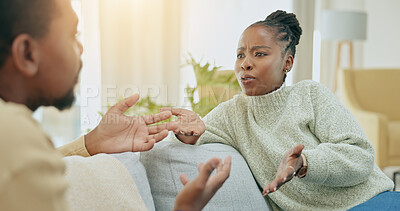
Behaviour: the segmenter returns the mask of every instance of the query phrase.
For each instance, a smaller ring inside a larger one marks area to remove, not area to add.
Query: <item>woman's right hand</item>
[[[179,108],[175,108],[165,107],[160,109],[160,112],[170,111],[172,114],[178,117],[177,121],[172,122],[172,124],[177,125],[177,129],[174,130],[175,133],[178,139],[184,143],[189,144],[195,144],[201,135],[205,132],[206,128],[204,123],[201,119],[195,112],[185,109]]]

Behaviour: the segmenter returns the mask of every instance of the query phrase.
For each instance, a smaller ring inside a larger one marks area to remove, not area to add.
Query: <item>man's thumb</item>
[[[126,98],[121,101],[117,103],[109,109],[112,112],[117,112],[122,114],[129,108],[136,104],[140,97],[139,94],[135,94],[131,96]]]

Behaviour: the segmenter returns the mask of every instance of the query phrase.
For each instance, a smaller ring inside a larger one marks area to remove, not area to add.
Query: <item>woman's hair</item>
[[[296,46],[299,42],[301,34],[302,34],[302,30],[297,19],[295,14],[286,12],[281,10],[277,10],[269,15],[265,20],[254,23],[250,27],[257,25],[262,25],[276,30],[277,37],[276,38],[278,41],[287,42],[287,46],[284,48],[283,55],[288,51],[295,58]]]

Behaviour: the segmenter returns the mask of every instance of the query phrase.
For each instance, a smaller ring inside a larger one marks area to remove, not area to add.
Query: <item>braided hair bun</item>
[[[278,10],[268,15],[266,19],[262,21],[258,21],[250,26],[259,25],[263,25],[275,29],[277,34],[277,40],[288,43],[284,50],[284,54],[285,53],[290,50],[290,53],[294,58],[296,50],[296,47],[299,43],[300,37],[302,33],[302,30],[297,19],[295,14],[286,12],[281,10]]]

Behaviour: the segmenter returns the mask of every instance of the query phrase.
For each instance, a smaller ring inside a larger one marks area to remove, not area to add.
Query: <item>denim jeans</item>
[[[373,197],[367,201],[348,210],[352,211],[365,210],[367,211],[370,210],[395,210],[399,211],[400,209],[400,192],[396,191],[387,191],[379,194]]]

